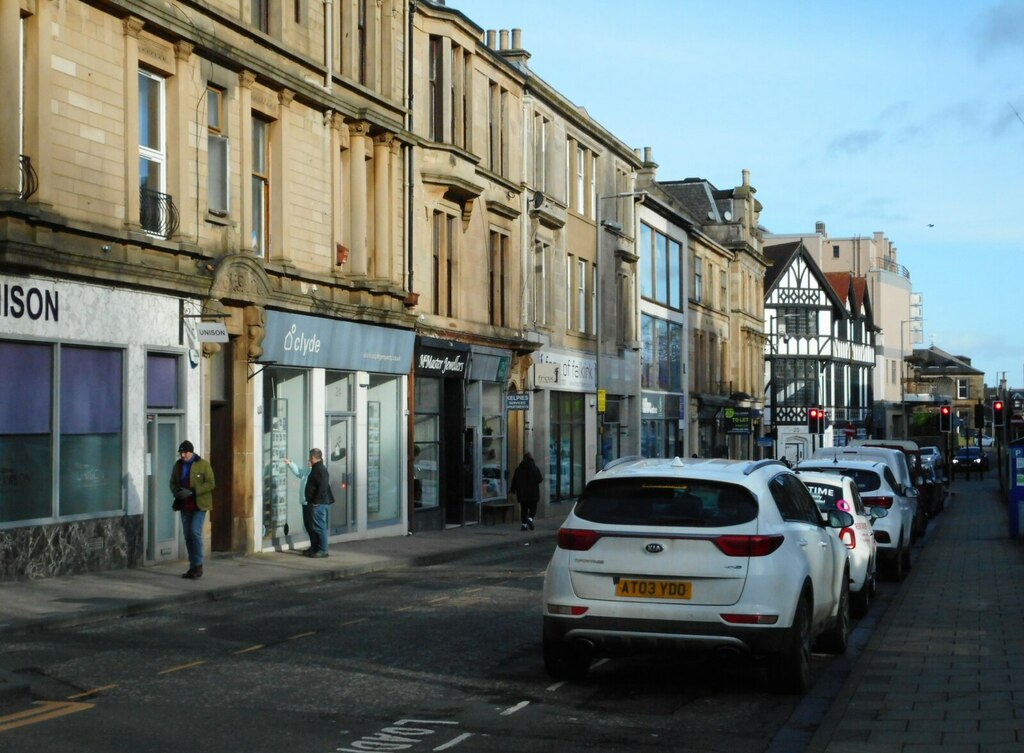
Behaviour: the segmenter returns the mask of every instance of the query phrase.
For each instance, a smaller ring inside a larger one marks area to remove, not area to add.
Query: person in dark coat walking
[[[526,453],[523,459],[514,472],[511,484],[510,491],[516,494],[520,506],[521,518],[521,531],[534,530],[535,526],[533,519],[540,496],[540,487],[543,477],[530,453]]]
[[[330,486],[329,474],[323,461],[322,451],[318,448],[313,448],[309,455],[310,470],[306,482],[304,493],[306,504],[304,511],[304,521],[311,545],[305,556],[319,558],[328,557],[328,505],[334,501]]]

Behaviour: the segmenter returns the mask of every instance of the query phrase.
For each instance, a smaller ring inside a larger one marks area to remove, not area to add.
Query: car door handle
[[[823,542],[819,542],[819,546],[824,549],[829,547],[827,546],[829,546],[828,542],[827,542],[821,541]]]

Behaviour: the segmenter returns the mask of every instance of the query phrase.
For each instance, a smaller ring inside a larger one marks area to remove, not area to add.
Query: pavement
[[[945,511],[932,521],[923,546],[917,547],[913,570],[890,598],[876,603],[854,632],[854,649],[837,659],[766,749],[786,753],[994,753],[1024,750],[1024,542],[1008,538],[1007,505],[1001,500],[994,472],[982,479],[954,480]],[[292,552],[208,557],[202,580],[182,580],[183,563],[177,562],[136,569],[0,584],[0,641],[21,634],[121,617],[204,599],[216,599],[244,590],[352,577],[371,572],[421,566],[454,560],[480,550],[530,545],[553,538],[563,517],[538,519],[536,532],[520,532],[518,524],[478,525],[412,535],[333,544],[327,559],[309,559]],[[29,692],[18,677],[0,672],[0,696]]]

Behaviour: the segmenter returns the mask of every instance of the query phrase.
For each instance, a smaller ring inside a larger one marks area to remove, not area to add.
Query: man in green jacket
[[[199,579],[203,574],[203,530],[206,513],[212,509],[212,492],[215,487],[214,473],[209,462],[195,453],[193,444],[186,439],[179,446],[179,459],[174,465],[170,480],[170,487],[175,500],[173,508],[180,511],[183,531],[189,558],[189,569],[181,577],[189,579]]]

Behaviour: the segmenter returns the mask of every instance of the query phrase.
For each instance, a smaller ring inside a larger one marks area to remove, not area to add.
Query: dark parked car
[[[974,446],[960,448],[955,454],[952,460],[952,467],[953,473],[976,471],[983,472],[989,470],[989,460],[988,455],[983,448]]]

